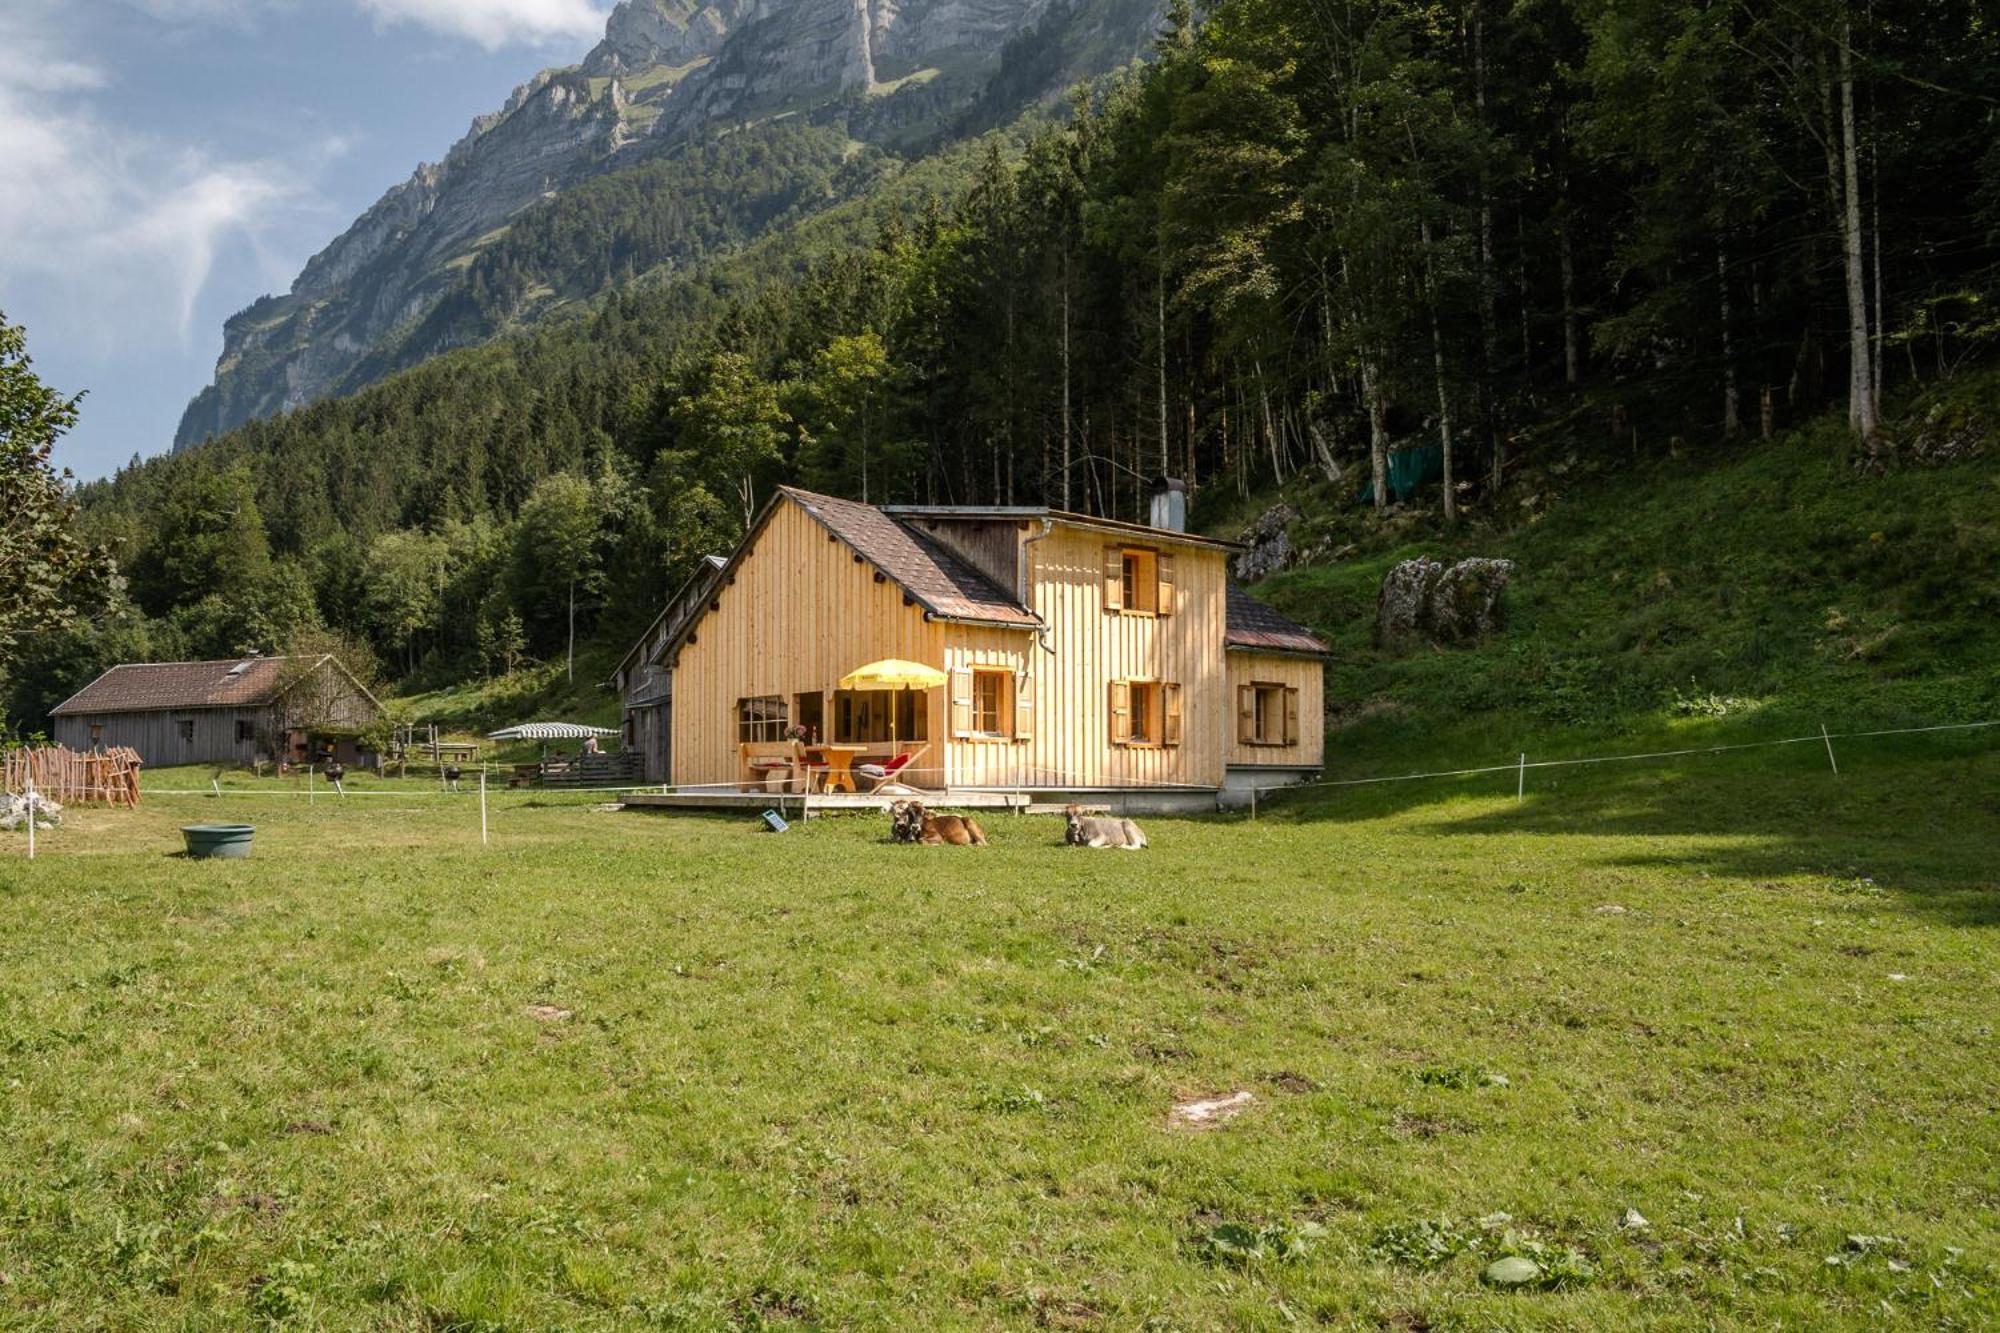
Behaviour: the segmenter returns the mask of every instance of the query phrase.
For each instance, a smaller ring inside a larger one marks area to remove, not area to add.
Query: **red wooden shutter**
[[[1284,744],[1288,746],[1298,745],[1300,741],[1300,691],[1296,688],[1285,688],[1284,693],[1285,720],[1284,725]]]
[[[1013,675],[1014,694],[1013,699],[1013,736],[1017,741],[1031,739],[1033,732],[1034,708],[1030,680],[1026,672]]]
[[[1161,552],[1156,558],[1157,580],[1157,614],[1164,616],[1173,614],[1175,607],[1175,556]]]
[[[1167,746],[1181,745],[1183,729],[1181,684],[1168,681],[1160,686],[1163,703],[1162,743]]]
[[[1253,685],[1240,685],[1237,694],[1237,739],[1239,743],[1250,744],[1256,742],[1256,691]]]
[[[1131,726],[1130,685],[1128,681],[1116,680],[1110,682],[1110,742],[1115,745],[1125,745],[1131,742]]]
[[[1104,553],[1104,594],[1106,610],[1118,611],[1123,609],[1124,553],[1120,547],[1106,547]]]

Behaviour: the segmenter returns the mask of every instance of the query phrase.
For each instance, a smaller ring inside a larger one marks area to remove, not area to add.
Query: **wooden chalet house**
[[[120,664],[112,667],[52,711],[54,741],[78,752],[129,746],[151,767],[191,764],[249,765],[260,760],[306,761],[308,740],[317,727],[341,732],[335,755],[344,762],[360,762],[352,731],[380,716],[380,704],[333,655],[313,659],[259,656],[198,662]]]
[[[703,568],[621,663],[628,744],[645,749],[647,780],[723,793],[749,784],[745,758],[803,731],[810,740],[859,749],[878,763],[914,752],[899,781],[933,791],[1026,793],[1039,800],[1115,792],[1129,808],[1201,807],[1317,772],[1322,764],[1324,642],[1233,585],[1227,571],[1233,544],[1185,532],[1179,483],[1157,485],[1150,527],[1032,507],[874,506],[781,487],[729,559]],[[907,659],[947,673],[948,685],[928,691],[842,691],[836,682],[861,665],[883,658]]]

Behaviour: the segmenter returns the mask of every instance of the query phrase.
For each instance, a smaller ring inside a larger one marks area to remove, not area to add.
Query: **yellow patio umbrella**
[[[840,679],[837,687],[848,690],[899,689],[928,689],[943,685],[949,680],[946,672],[923,664],[899,659],[883,659],[858,668]]]
[[[950,677],[943,671],[920,663],[899,659],[883,659],[860,667],[842,677],[837,687],[844,690],[896,690],[907,689],[926,690],[946,684]],[[890,711],[892,756],[897,747],[896,724],[896,710],[892,703]]]

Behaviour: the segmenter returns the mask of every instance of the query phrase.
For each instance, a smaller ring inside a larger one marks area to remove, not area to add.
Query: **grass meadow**
[[[578,796],[495,795],[488,848],[481,848],[475,798],[440,799],[415,781],[344,801],[251,796],[274,785],[231,777],[221,798],[153,795],[139,812],[78,811],[27,865],[19,836],[0,842],[0,1318],[4,1328],[1338,1328],[1433,1329],[1984,1328],[2000,1320],[2000,1072],[1994,1030],[2000,958],[2000,745],[1952,737],[1846,745],[1839,778],[1805,748],[1537,774],[1518,804],[1511,777],[1316,792],[1244,816],[1146,821],[1154,846],[1141,855],[1064,849],[1055,818],[992,815],[986,851],[889,846],[884,818],[823,819],[774,836],[741,819],[607,812]],[[200,864],[175,857],[180,823],[241,819],[259,825],[254,860]],[[1251,1091],[1236,1118],[1204,1130],[1172,1123],[1178,1100]],[[1509,1291],[1482,1284],[1485,1265],[1510,1253],[1536,1259],[1541,1280]],[[151,774],[155,790],[207,785],[207,773]]]

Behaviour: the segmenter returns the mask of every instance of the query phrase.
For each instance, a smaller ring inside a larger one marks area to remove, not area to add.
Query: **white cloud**
[[[11,17],[0,15],[0,92],[61,93],[101,87],[105,80],[103,72],[92,65],[67,58],[47,33],[28,21],[28,11],[24,10]]]
[[[87,94],[104,82],[94,69],[66,58],[48,30],[20,10],[0,17],[0,292],[34,288],[61,295],[55,304],[74,325],[63,332],[96,346],[101,356],[135,340],[172,340],[189,347],[197,302],[208,283],[219,250],[236,241],[262,251],[261,233],[279,217],[314,204],[307,174],[293,164],[227,160],[105,122]],[[323,161],[329,148],[303,154],[309,168]]]
[[[127,6],[168,24],[216,23],[241,25],[264,10],[288,7],[290,0],[123,0]]]
[[[593,44],[603,33],[609,10],[590,0],[349,0],[353,7],[383,26],[414,25],[445,36],[471,41],[490,51],[513,45],[539,46],[569,43]],[[122,0],[126,5],[168,25],[185,26],[208,24],[245,25],[264,12],[293,8],[298,0]],[[17,0],[27,4],[46,3],[50,0]]]
[[[384,24],[412,23],[439,33],[468,39],[491,51],[512,44],[541,45],[567,41],[593,42],[604,32],[607,14],[587,0],[356,0],[362,9]]]

